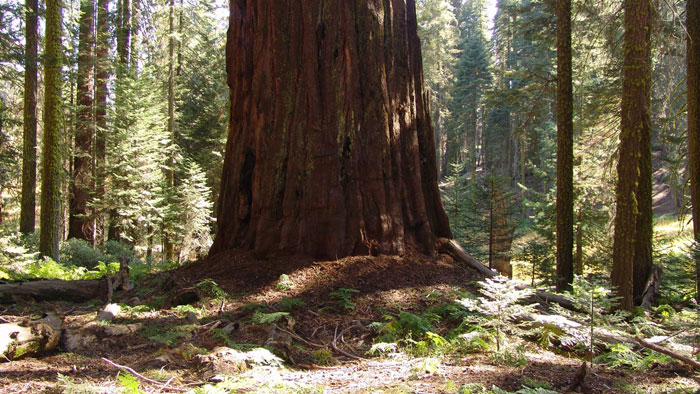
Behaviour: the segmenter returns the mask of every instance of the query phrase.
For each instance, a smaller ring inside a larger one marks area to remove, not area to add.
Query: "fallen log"
[[[447,253],[459,261],[465,263],[487,277],[492,278],[499,274],[486,266],[477,259],[467,253],[458,242],[452,239],[442,239],[439,244],[438,249]],[[561,295],[551,293],[541,290],[536,290],[534,296],[534,302],[556,303],[569,310],[582,312],[572,301]],[[517,287],[519,289],[527,288],[530,286],[525,285]]]
[[[700,362],[698,362],[689,357],[678,354],[671,351],[667,349],[652,343],[646,341],[638,337],[635,337],[636,342],[641,345],[647,348],[675,359],[681,361],[686,364],[690,366],[696,370],[700,370]]]
[[[44,318],[29,322],[26,326],[19,324],[10,323],[0,324],[0,355],[2,360],[14,360],[26,356],[42,354],[56,347],[61,337],[63,320],[55,314],[49,313]]]
[[[101,279],[87,280],[42,280],[14,283],[0,284],[0,304],[11,304],[23,299],[30,298],[37,301],[46,301],[63,300],[67,301],[80,302],[96,298],[106,298],[108,293],[108,282],[106,278]]]

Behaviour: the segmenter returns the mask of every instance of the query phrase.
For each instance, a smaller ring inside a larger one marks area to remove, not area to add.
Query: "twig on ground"
[[[225,305],[226,298],[224,297],[222,297],[222,300],[218,310],[218,313],[216,314],[222,314],[224,310],[226,303]]]
[[[101,358],[104,362],[114,367],[124,371],[128,372],[137,378],[147,383],[158,386],[159,390],[178,392],[186,392],[190,390],[174,387],[167,387],[162,383],[148,378],[138,373],[130,367],[117,364],[105,358]]]
[[[337,347],[337,339],[338,337],[337,332],[338,326],[337,323],[334,332],[334,336],[333,340],[331,344],[332,348],[337,352],[349,358],[356,360],[364,360],[364,358],[355,355],[345,351]],[[341,330],[341,334],[346,330],[351,327],[349,327],[342,331]]]
[[[276,324],[273,324],[274,327],[279,330],[288,334],[294,338],[307,344],[314,347],[321,348],[325,348],[326,346],[319,344],[317,344],[308,340],[291,331],[284,329],[280,327]]]

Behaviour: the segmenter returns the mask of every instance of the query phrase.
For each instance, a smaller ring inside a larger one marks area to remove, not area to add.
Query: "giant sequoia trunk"
[[[210,254],[233,248],[253,248],[259,256],[274,253],[302,253],[333,258],[351,254],[370,253],[401,254],[413,247],[432,252],[436,237],[451,237],[448,222],[439,196],[433,134],[423,89],[422,62],[416,22],[414,0],[282,0],[273,2],[244,0],[230,0],[231,13],[227,47],[228,82],[231,89],[231,119],[218,208],[218,232]]]

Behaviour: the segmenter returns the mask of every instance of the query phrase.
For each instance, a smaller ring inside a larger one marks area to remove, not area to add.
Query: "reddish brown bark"
[[[93,189],[92,174],[92,141],[94,134],[93,116],[94,50],[94,0],[82,0],[81,5],[81,11],[79,37],[79,47],[77,81],[77,121],[75,133],[75,150],[73,160],[72,189],[70,207],[68,238],[78,238],[91,241],[93,237],[93,223],[88,214],[88,200]]]
[[[400,254],[413,247],[432,252],[436,237],[451,237],[448,222],[439,196],[433,134],[424,94],[420,47],[417,31],[414,0],[342,0],[276,1],[232,0],[227,49],[228,82],[231,89],[231,117],[218,210],[218,232],[210,255],[231,248],[251,248],[261,255],[279,252],[331,257],[372,252]]]

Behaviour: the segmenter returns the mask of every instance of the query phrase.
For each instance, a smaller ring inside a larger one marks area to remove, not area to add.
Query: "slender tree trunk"
[[[130,67],[133,72],[138,73],[138,61],[139,39],[138,34],[140,26],[139,27],[141,14],[139,8],[140,4],[139,0],[132,0],[131,5],[131,20],[129,28],[130,34],[129,33],[130,49],[129,57],[130,59]]]
[[[118,3],[119,23],[117,33],[117,55],[119,59],[119,63],[124,66],[124,71],[129,68],[130,60],[131,24],[131,13],[130,0],[120,0]]]
[[[433,131],[426,106],[414,0],[369,1],[359,0],[249,2],[244,0],[232,0],[227,49],[228,82],[231,89],[231,118],[218,209],[217,236],[210,255],[232,248],[252,248],[260,255],[295,252],[334,258],[351,254],[380,253],[402,254],[414,248],[427,252],[433,252],[436,237],[450,237],[451,233],[439,195]]]
[[[70,204],[68,238],[77,238],[92,242],[93,232],[92,223],[88,209],[88,201],[93,190],[92,173],[92,146],[94,134],[93,117],[94,49],[94,0],[82,0],[80,8],[80,19],[77,82],[77,121],[75,131],[72,183],[72,190]]]
[[[687,43],[687,97],[688,119],[688,144],[690,188],[692,212],[692,217],[694,228],[694,236],[696,243],[700,246],[700,3],[694,0],[690,0],[686,2],[687,12],[687,27],[689,35]],[[696,295],[700,300],[700,252],[695,255],[696,263]]]
[[[169,0],[169,33],[168,56],[168,134],[173,141],[175,141],[174,114],[174,82],[175,52],[174,4],[174,0]],[[172,261],[174,258],[174,246],[171,239],[172,235],[169,229],[171,223],[165,223],[163,231],[163,239],[164,257],[166,261]],[[174,195],[174,160],[172,154],[168,160],[167,178],[170,194]]]
[[[556,287],[558,292],[568,288],[573,280],[573,227],[574,223],[573,162],[573,99],[572,76],[571,41],[571,0],[557,0],[556,4],[557,22],[557,162],[557,189],[556,212],[557,222],[556,226],[557,244]]]
[[[41,255],[58,261],[58,247],[60,239],[60,177],[61,157],[60,150],[61,138],[60,134],[62,113],[61,104],[61,70],[63,51],[61,40],[61,0],[46,0],[45,70],[44,77],[45,88],[43,144],[42,175],[41,193],[40,240],[39,250]]]
[[[651,212],[639,213],[652,207],[646,205],[646,197],[639,194],[650,192],[646,185],[647,180],[640,177],[650,175],[647,171],[647,158],[651,129],[650,103],[651,79],[650,39],[652,10],[650,0],[626,1],[624,22],[625,30],[623,49],[624,53],[622,87],[621,127],[618,164],[617,168],[618,178],[616,194],[617,206],[613,250],[613,267],[611,276],[612,282],[621,298],[621,309],[632,311],[638,289],[635,285],[636,277],[642,274],[634,272],[648,266],[645,255],[647,238],[651,236],[651,221],[644,217]]]
[[[117,4],[118,19],[117,32],[117,61],[116,74],[117,82],[121,81],[128,76],[129,68],[131,33],[131,9],[129,0],[119,0]],[[128,115],[121,106],[123,103],[123,92],[118,87],[115,91],[115,126],[119,129],[125,128],[128,122]],[[119,216],[116,209],[110,209],[110,221],[108,231],[108,239],[117,241],[121,240],[121,234],[118,224],[119,220]]]
[[[36,148],[37,142],[37,123],[36,112],[37,100],[36,96],[37,90],[38,14],[38,0],[26,0],[25,9],[25,36],[26,40],[25,49],[25,63],[23,141],[22,186],[22,192],[20,218],[20,233],[31,233],[35,232],[36,180],[37,154]]]
[[[108,57],[109,47],[109,0],[98,0],[97,5],[96,42],[95,85],[95,166],[96,192],[95,197],[97,201],[103,201],[105,194],[105,180],[106,150],[107,116],[108,81],[110,74],[110,66]],[[99,243],[104,242],[104,211],[98,210],[95,215],[95,240]]]
[[[574,262],[574,273],[577,275],[583,275],[583,239],[582,216],[580,211],[579,211],[577,220],[575,236],[576,246],[576,250]]]

